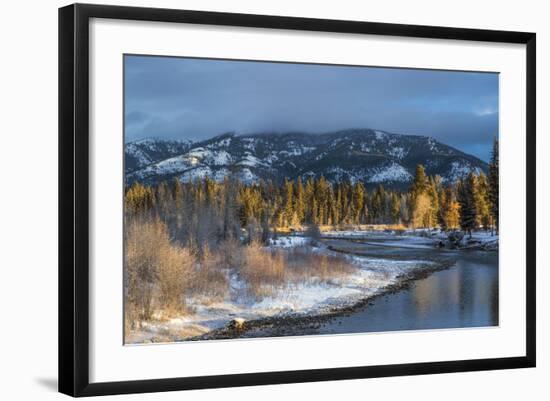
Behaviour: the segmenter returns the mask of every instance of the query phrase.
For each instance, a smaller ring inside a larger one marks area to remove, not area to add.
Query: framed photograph
[[[535,34],[531,33],[225,13],[77,4],[59,9],[59,391],[74,396],[84,396],[531,367],[535,366]]]

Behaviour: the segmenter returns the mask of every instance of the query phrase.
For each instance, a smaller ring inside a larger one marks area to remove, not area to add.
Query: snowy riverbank
[[[461,233],[457,231],[451,233],[442,231],[438,229],[418,229],[401,231],[387,230],[383,231],[363,230],[328,231],[322,233],[322,238],[335,238],[359,240],[366,244],[384,246],[407,248],[415,248],[420,249],[438,247],[452,247],[456,249],[467,249],[498,250],[499,236],[488,231],[478,231],[472,232],[471,239],[468,234]],[[453,235],[458,235],[457,242],[451,244],[449,240]]]
[[[349,254],[344,256],[354,268],[351,273],[326,281],[320,281],[313,277],[305,281],[283,286],[268,296],[258,299],[250,296],[246,289],[246,285],[235,272],[228,271],[229,289],[227,296],[222,300],[212,301],[205,298],[196,298],[185,300],[191,312],[184,316],[167,319],[159,318],[150,322],[144,322],[140,330],[128,334],[127,339],[129,343],[168,342],[180,341],[194,338],[225,327],[237,318],[249,321],[273,317],[295,316],[293,317],[321,315],[342,308],[349,308],[361,301],[376,295],[391,287],[411,278],[418,271],[431,271],[439,267],[437,262],[432,260],[401,260],[394,258],[374,258]],[[309,239],[298,236],[278,236],[265,250],[289,251],[297,247],[306,247],[317,253],[329,255],[337,254],[323,245],[311,246]],[[416,245],[412,236],[407,242],[412,246]]]

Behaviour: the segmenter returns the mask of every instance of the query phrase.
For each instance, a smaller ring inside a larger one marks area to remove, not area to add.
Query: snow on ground
[[[246,149],[250,150],[255,151],[256,147],[256,140],[255,138],[245,137],[240,139],[243,143],[243,145]]]
[[[482,171],[477,167],[473,167],[469,162],[465,161],[457,162],[459,161],[455,161],[451,163],[450,170],[447,175],[447,180],[452,182],[458,180],[462,178],[471,172],[475,172],[473,173],[478,174]]]
[[[372,231],[360,230],[340,230],[336,231],[327,231],[322,233],[322,236],[331,237],[362,237],[376,235],[377,233]]]
[[[130,155],[131,155],[138,160],[138,164],[141,166],[151,163],[151,159],[144,149],[142,149],[136,145],[139,145],[135,143],[130,143],[125,145],[125,152]]]
[[[259,181],[259,177],[253,173],[252,172],[249,168],[243,168],[239,173],[239,177],[242,182],[249,184],[255,183]]]
[[[270,239],[270,246],[274,248],[287,248],[306,245],[309,241],[309,238],[305,237],[295,236],[279,236],[278,238],[274,238]]]
[[[392,164],[388,166],[378,169],[367,181],[372,183],[392,181],[397,182],[406,182],[411,180],[412,178],[411,174],[402,166],[392,161]]]
[[[387,134],[385,132],[379,131],[375,131],[376,139],[380,141],[380,140],[384,140],[385,139]]]
[[[388,152],[388,154],[400,160],[401,160],[407,155],[407,151],[402,147],[398,146],[393,146]]]
[[[489,231],[479,231],[477,232],[473,232],[472,235],[472,239],[483,241],[491,241],[496,239],[497,240],[499,239],[499,235],[493,234]]]
[[[246,153],[244,157],[240,160],[239,160],[237,164],[239,165],[253,167],[262,166],[266,166],[266,163],[262,162],[261,160],[249,153]]]
[[[129,343],[158,342],[172,342],[203,334],[227,326],[230,321],[236,318],[251,320],[278,315],[320,314],[333,308],[351,306],[363,299],[373,296],[389,285],[396,284],[406,272],[432,266],[434,262],[418,260],[413,261],[382,259],[376,259],[348,254],[347,259],[358,268],[354,273],[326,282],[321,282],[313,278],[308,281],[290,284],[275,290],[271,295],[260,299],[251,298],[246,291],[246,285],[236,274],[227,272],[231,290],[226,299],[215,302],[200,298],[188,299],[187,304],[194,313],[160,322],[145,323],[141,331],[129,334]],[[294,236],[278,236],[267,248],[287,249],[308,244],[309,238]],[[334,253],[321,245],[313,250],[328,254]]]
[[[203,179],[206,177],[211,177],[212,175],[212,170],[207,166],[201,166],[193,169],[189,169],[179,176],[179,179],[183,182],[192,182],[198,179]]]
[[[355,230],[329,231],[321,233],[323,237],[338,238],[347,238],[359,240],[366,244],[381,246],[422,249],[432,248],[440,241],[447,241],[448,234],[438,229],[416,229],[414,230],[406,230],[399,235],[395,235],[395,231]],[[463,239],[463,245],[466,246],[468,242],[477,242],[483,245],[495,245],[498,247],[499,236],[488,231],[473,231],[471,240],[466,233]],[[382,242],[376,242],[376,240],[385,240]]]
[[[219,165],[221,166],[230,164],[232,159],[230,154],[227,152],[223,150],[218,150],[211,155],[213,164],[215,165]]]
[[[300,156],[306,153],[308,153],[316,149],[315,147],[309,147],[301,145],[302,146],[298,146],[290,147],[289,150],[285,150],[279,151],[280,156],[281,155],[290,156]],[[286,145],[290,145],[290,142],[289,144]]]

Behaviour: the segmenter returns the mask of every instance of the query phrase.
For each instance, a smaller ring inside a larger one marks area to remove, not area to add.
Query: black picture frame
[[[536,262],[535,258],[536,230],[535,178],[536,152],[536,33],[423,26],[335,20],[164,9],[78,4],[59,8],[59,312],[59,391],[72,396],[86,396],[243,386],[412,375],[534,367],[536,363],[536,327],[535,300]],[[91,18],[150,21],[329,32],[525,44],[526,48],[526,147],[527,153],[526,268],[526,355],[515,357],[388,365],[222,375],[113,382],[90,383],[89,378],[89,184],[88,176],[89,170],[89,99],[89,22]]]

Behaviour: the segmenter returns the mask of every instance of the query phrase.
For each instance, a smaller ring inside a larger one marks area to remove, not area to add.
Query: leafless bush
[[[171,311],[180,313],[184,311],[185,305],[185,294],[194,278],[195,257],[185,248],[180,247],[171,243],[167,228],[159,219],[150,221],[136,221],[129,223],[126,229],[125,268],[125,292],[126,296],[125,309],[126,324],[128,328],[133,328],[137,322],[151,319],[155,309],[159,309],[165,312]]]
[[[280,252],[275,251],[271,252],[262,249],[258,242],[254,242],[244,248],[243,255],[243,264],[240,270],[241,277],[246,281],[249,290],[252,295],[259,297],[270,295],[276,287],[283,285],[285,280],[285,260],[284,255]]]
[[[242,254],[242,247],[240,241],[234,238],[229,238],[220,242],[218,249],[221,258],[227,266],[227,267],[232,269],[234,268],[238,269],[242,264],[243,257]]]
[[[139,221],[129,223],[126,228],[125,269],[125,288],[127,317],[133,327],[135,319],[146,320],[151,318],[153,311],[153,298],[155,286],[157,279],[157,269],[159,262],[160,250],[169,245],[169,238],[165,227],[160,221],[156,220],[151,222]]]
[[[322,254],[314,251],[307,247],[298,247],[287,250],[270,250],[262,249],[258,243],[254,243],[244,248],[243,255],[243,264],[240,270],[241,277],[247,284],[249,292],[256,297],[260,298],[271,295],[274,290],[282,288],[287,285],[294,285],[305,282],[332,282],[343,279],[347,276],[357,271],[357,267],[343,256]]]
[[[317,253],[306,247],[298,247],[290,249],[286,258],[287,272],[289,277],[289,281],[297,282],[312,281],[328,282],[333,280],[342,279],[356,271],[357,267],[348,261],[344,256],[336,255],[330,255]]]
[[[206,245],[203,249],[191,286],[191,290],[193,294],[203,296],[209,296],[212,300],[225,297],[229,290],[228,271],[228,265],[219,251],[212,251]]]
[[[159,297],[159,306],[166,311],[180,313],[185,310],[185,294],[194,279],[194,267],[196,263],[195,257],[190,253],[188,249],[177,246],[169,245],[159,251],[158,279]]]

